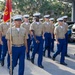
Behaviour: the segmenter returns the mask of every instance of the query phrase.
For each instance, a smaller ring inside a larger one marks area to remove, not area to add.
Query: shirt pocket
[[[24,41],[26,36],[25,33],[25,32],[20,32],[19,37],[19,38],[23,44]]]
[[[11,31],[12,37],[17,37],[18,36],[18,32],[17,34],[14,30],[12,33]]]
[[[19,36],[23,37],[24,35],[25,37],[25,32],[21,31],[19,34]]]
[[[63,28],[63,32],[67,31],[65,30],[67,29]]]
[[[62,31],[61,27],[60,29],[59,27],[59,33],[63,32]]]

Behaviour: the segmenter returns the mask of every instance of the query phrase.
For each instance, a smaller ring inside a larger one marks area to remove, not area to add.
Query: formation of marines
[[[29,15],[27,14],[23,15],[25,16],[19,15],[17,15],[13,16],[12,28],[10,28],[10,24],[8,21],[7,23],[1,22],[0,25],[0,58],[1,66],[4,66],[4,62],[6,54],[8,54],[7,59],[7,68],[10,70],[10,55],[12,55],[12,73],[13,75],[13,71],[17,64],[17,63],[19,59],[19,66],[18,75],[24,75],[24,71],[25,59],[25,53],[26,55],[27,60],[32,61],[30,62],[34,64],[35,63],[34,59],[35,61],[35,55],[38,54],[37,65],[39,66],[37,67],[44,68],[42,61],[43,61],[43,56],[46,56],[46,50],[47,52],[47,57],[53,60],[55,60],[56,56],[61,53],[60,64],[64,65],[68,65],[65,62],[65,56],[69,57],[68,53],[67,55],[68,37],[67,31],[68,29],[68,24],[66,22],[68,17],[66,16],[61,17],[57,19],[57,26],[54,26],[54,18],[50,18],[50,15],[45,15],[44,18],[45,23],[44,21],[43,23],[43,19],[40,19],[40,15],[42,14],[39,13],[35,13],[33,14],[34,18],[34,19],[32,23],[29,23]],[[54,41],[56,41],[57,46],[57,50],[54,50]],[[54,53],[52,57],[51,55],[51,51],[52,52]],[[12,44],[12,50],[10,45],[10,44]],[[11,36],[11,41],[10,38],[10,34]],[[9,42],[12,41],[12,43]],[[10,71],[8,72],[10,73]]]

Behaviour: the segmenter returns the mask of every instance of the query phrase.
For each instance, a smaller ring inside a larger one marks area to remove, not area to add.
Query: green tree
[[[0,1],[0,2],[0,12],[3,12],[4,10],[5,5],[4,7],[5,3],[6,2]]]
[[[13,4],[12,2],[13,6],[13,12],[16,13],[21,12],[21,14],[29,13],[31,15],[36,12],[38,11],[38,12],[42,13],[42,17],[44,14],[49,14],[52,16],[50,17],[55,17],[56,18],[64,15],[65,14],[69,16],[71,16],[71,6],[67,5],[69,4],[65,4],[62,2],[58,2],[58,0],[13,0]],[[0,11],[3,11],[4,7],[4,2],[1,2],[0,0]],[[67,10],[66,11],[66,9],[67,9]]]

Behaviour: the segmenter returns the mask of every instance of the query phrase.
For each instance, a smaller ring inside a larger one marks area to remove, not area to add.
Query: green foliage
[[[4,4],[5,6],[5,2],[0,1],[0,12],[4,11],[4,6],[5,8]]]
[[[42,5],[40,6],[39,11],[44,14],[49,14],[51,13],[47,13],[51,10],[51,3],[47,2],[49,1],[44,1]]]
[[[12,5],[13,3],[13,9],[14,13],[22,12],[20,13],[22,14],[29,13],[31,15],[36,12],[38,11],[39,12],[43,14],[41,15],[48,14],[49,14],[53,17],[57,17],[55,18],[62,16],[62,15],[66,15],[71,16],[71,6],[68,6],[68,4],[64,4],[61,2],[56,1],[58,0],[11,0],[13,1]],[[0,0],[0,11],[2,11],[4,7],[4,2],[1,2]]]

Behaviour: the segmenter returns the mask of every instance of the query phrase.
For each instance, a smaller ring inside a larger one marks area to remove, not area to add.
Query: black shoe
[[[48,56],[48,58],[51,58],[51,56]]]
[[[34,60],[32,58],[31,60],[32,64],[34,64]]]
[[[68,65],[64,62],[65,63],[59,63],[66,66]]]
[[[45,66],[41,65],[37,67],[44,68],[44,67]]]
[[[44,52],[43,55],[44,56],[45,56]]]
[[[54,53],[54,50],[52,50],[50,51]]]
[[[55,59],[56,58],[52,57],[52,60],[55,61]]]
[[[29,50],[32,51],[32,48]]]
[[[27,60],[30,60],[30,58],[27,58]]]
[[[1,64],[1,59],[0,62]]]
[[[12,70],[12,74],[9,68],[9,74],[12,75],[13,75],[13,71]]]
[[[68,54],[64,56],[69,57],[70,57]]]
[[[3,68],[4,64],[4,60],[1,61],[1,65]]]
[[[45,51],[43,51],[43,56],[45,56]]]

